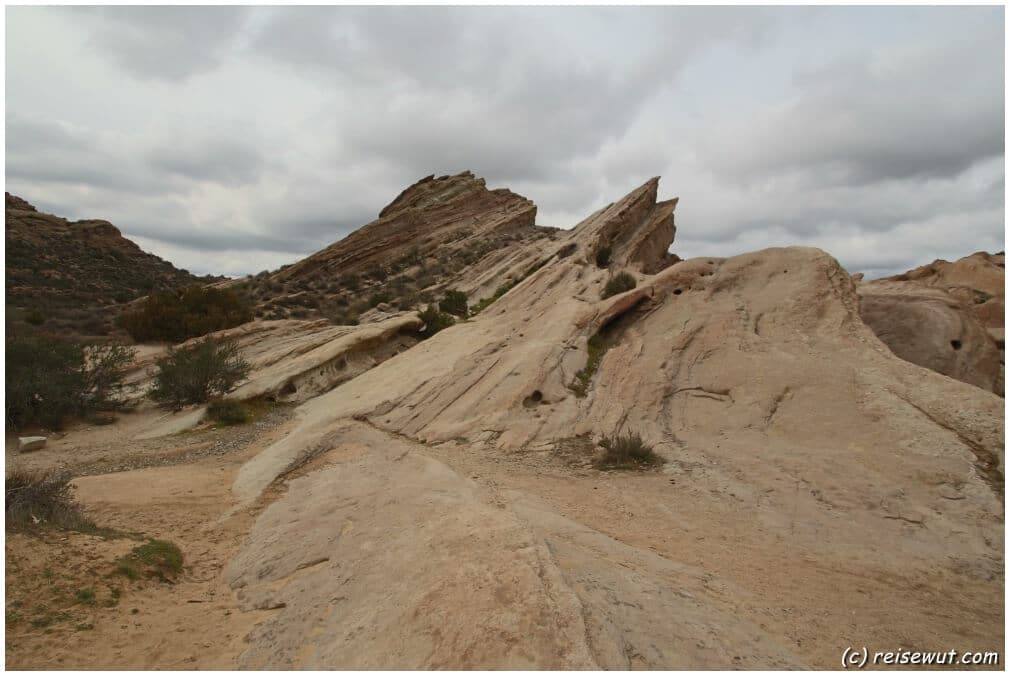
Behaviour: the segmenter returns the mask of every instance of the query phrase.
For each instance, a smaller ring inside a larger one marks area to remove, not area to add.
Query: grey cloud
[[[735,123],[729,122],[706,141],[705,148],[717,169],[740,182],[775,173],[801,174],[812,184],[864,185],[884,180],[945,177],[959,174],[979,161],[1004,154],[1004,98],[992,94],[1003,90],[1003,72],[988,60],[1002,46],[1002,30],[991,29],[982,35],[928,47],[913,54],[868,54],[801,74],[796,82],[801,95],[783,104],[772,105]]]
[[[568,227],[653,176],[662,174],[661,196],[678,196],[678,254],[729,255],[774,244],[806,244],[824,247],[849,267],[901,269],[1003,243],[1003,38],[1002,9],[735,8],[355,7],[147,8],[21,8],[8,14],[7,186],[37,204],[61,206],[65,216],[107,218],[183,267],[254,272],[317,250],[369,221],[406,186],[424,175],[471,171],[536,201],[543,224]],[[34,45],[52,29],[60,37],[40,60]],[[66,105],[65,90],[87,105]]]
[[[195,137],[189,134],[165,143],[148,152],[146,158],[154,168],[195,181],[203,180],[226,184],[240,184],[254,182],[259,179],[266,167],[266,159],[257,147],[247,142],[216,137]]]
[[[151,6],[137,7],[120,6],[116,7],[87,8],[73,9],[83,13],[82,18],[97,19],[91,44],[98,51],[106,54],[126,71],[138,77],[177,81],[214,67],[219,64],[246,21],[248,9],[239,7],[202,7],[197,11],[190,7]]]

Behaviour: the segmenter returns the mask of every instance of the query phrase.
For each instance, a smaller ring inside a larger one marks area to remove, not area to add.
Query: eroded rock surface
[[[862,320],[855,282],[829,254],[810,248],[770,249],[730,258],[668,259],[674,201],[657,202],[654,179],[542,248],[525,247],[522,254],[540,261],[474,319],[451,327],[300,406],[293,430],[240,468],[232,489],[242,505],[251,505],[294,472],[285,495],[263,513],[229,575],[249,608],[275,608],[277,617],[260,625],[241,661],[247,666],[476,667],[834,666],[845,645],[897,640],[928,643],[957,630],[988,646],[1001,644],[1003,544],[1003,401],[994,393],[917,366],[896,356]],[[656,474],[611,476],[585,468],[601,436],[636,431],[668,462]],[[931,613],[950,584],[962,589],[965,612],[939,618]],[[602,289],[611,276],[623,271],[636,278],[636,288],[604,299]],[[852,585],[865,587],[866,599],[834,592]],[[611,248],[605,267],[596,258],[603,244]]]

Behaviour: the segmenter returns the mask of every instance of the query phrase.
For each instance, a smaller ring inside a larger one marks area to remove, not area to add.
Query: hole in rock
[[[527,408],[532,408],[536,406],[542,402],[543,398],[542,392],[536,389],[532,394],[525,398],[523,402],[523,406]]]
[[[951,347],[955,350],[960,350],[962,346],[962,345],[961,341],[957,340],[951,340],[950,343]]]
[[[675,294],[673,295],[681,295],[682,293],[682,289],[675,289],[673,293]]]
[[[283,387],[280,391],[280,395],[284,396],[293,394],[298,391],[293,382],[288,381]]]

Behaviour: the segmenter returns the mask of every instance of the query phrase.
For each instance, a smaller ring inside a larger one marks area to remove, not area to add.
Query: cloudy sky
[[[801,244],[827,249],[850,270],[886,275],[933,260],[1004,249],[1004,20],[1002,7],[792,8],[582,8],[194,7],[6,7],[6,189],[48,211],[71,218],[107,218],[146,249],[194,272],[236,275],[279,267],[321,248],[370,220],[406,186],[423,176],[472,170],[494,187],[509,187],[539,204],[538,223],[566,228],[657,174],[662,198],[679,196],[677,253],[685,257],[734,254],[770,246]]]

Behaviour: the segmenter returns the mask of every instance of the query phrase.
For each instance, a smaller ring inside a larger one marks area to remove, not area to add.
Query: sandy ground
[[[76,478],[77,495],[98,525],[176,543],[184,553],[184,574],[173,584],[152,579],[131,581],[115,573],[115,560],[140,543],[135,540],[57,531],[38,536],[9,533],[6,542],[7,621],[6,667],[12,669],[231,669],[249,631],[262,616],[259,612],[239,613],[230,590],[219,573],[248,530],[256,509],[240,511],[224,522],[219,519],[232,503],[230,490],[234,472],[242,462],[283,433],[289,416],[278,416],[247,445],[226,454],[201,457],[192,450],[225,442],[235,446],[236,430],[232,428],[168,437],[149,444],[141,458],[131,437],[145,421],[128,421],[123,425],[72,430],[60,441],[64,444],[31,454],[13,456],[8,447],[7,466],[59,466],[84,469],[93,461],[159,465],[166,460],[175,464]],[[95,589],[95,604],[81,603],[76,592]],[[79,439],[81,455],[73,457]]]

